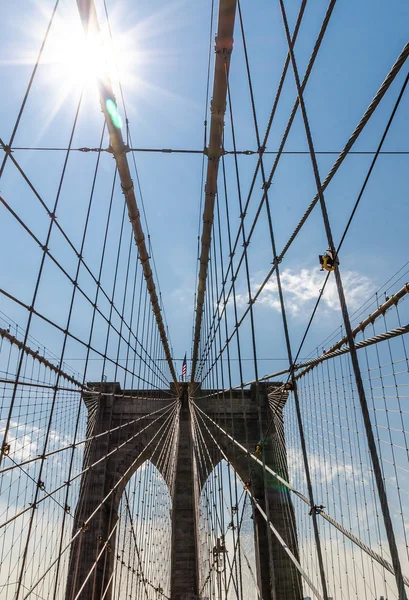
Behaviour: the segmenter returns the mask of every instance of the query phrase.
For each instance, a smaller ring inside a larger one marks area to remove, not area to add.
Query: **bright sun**
[[[92,32],[85,36],[78,14],[73,15],[72,19],[59,19],[53,27],[44,52],[44,62],[55,68],[55,74],[65,79],[65,84],[71,88],[76,87],[88,86],[95,87],[98,78],[110,77],[114,79],[122,78],[123,73],[120,73],[120,53],[114,51],[110,37],[107,31]]]
[[[143,18],[131,20],[122,3],[116,3],[109,20],[112,31],[111,37],[106,13],[101,2],[95,2],[100,9],[99,18],[100,31],[85,35],[76,0],[60,0],[44,46],[35,80],[35,87],[42,87],[41,118],[41,138],[59,112],[72,104],[83,90],[82,105],[97,107],[99,103],[98,92],[98,79],[110,78],[116,98],[120,102],[119,83],[123,86],[125,98],[132,96],[139,101],[129,104],[128,111],[138,118],[138,110],[134,107],[153,99],[162,110],[165,98],[167,106],[170,101],[180,104],[184,99],[155,83],[155,73],[175,56],[169,49],[156,47],[160,35],[180,26],[180,19],[172,18],[179,9],[179,3],[171,0],[165,8],[154,10]],[[18,22],[21,34],[16,40],[15,48],[9,47],[10,60],[6,58],[5,64],[35,66],[50,20],[50,7],[54,0],[31,0],[31,11]],[[26,44],[21,44],[21,39],[25,40]]]
[[[49,122],[68,98],[72,97],[83,89],[85,98],[90,98],[93,104],[96,104],[98,92],[98,80],[109,77],[117,93],[119,80],[123,85],[129,80],[128,75],[131,71],[130,61],[135,59],[135,55],[126,52],[127,39],[125,35],[115,36],[115,49],[106,24],[100,31],[85,34],[75,1],[60,4],[44,48],[41,64],[46,68],[46,84],[53,98],[52,103],[53,107],[48,119]]]
[[[84,32],[80,30],[79,34],[74,40],[72,34],[66,41],[67,43],[60,39],[57,46],[54,50],[54,54],[53,61],[62,69],[64,76],[70,80],[73,85],[94,84],[97,78],[103,78],[108,74],[112,75],[115,71],[115,63],[112,49],[106,38],[102,33],[85,36]]]

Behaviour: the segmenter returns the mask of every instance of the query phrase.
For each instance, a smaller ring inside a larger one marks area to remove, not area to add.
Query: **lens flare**
[[[106,109],[109,115],[114,126],[118,128],[119,130],[122,126],[122,120],[118,112],[118,109],[116,104],[112,99],[108,99],[106,102]]]

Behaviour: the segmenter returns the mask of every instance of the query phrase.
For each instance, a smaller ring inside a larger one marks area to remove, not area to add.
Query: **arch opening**
[[[153,463],[147,460],[136,470],[127,483],[118,506],[118,521],[115,550],[113,577],[113,599],[120,600],[143,597],[149,600],[170,597],[170,588],[171,578],[170,565],[172,534],[172,503],[167,483],[162,475]]]
[[[220,600],[225,598],[232,600],[238,597],[253,600],[261,598],[257,582],[255,538],[253,511],[249,495],[245,492],[245,485],[237,473],[227,461],[223,459],[215,466],[204,483],[199,499],[198,516],[199,589],[199,597]]]

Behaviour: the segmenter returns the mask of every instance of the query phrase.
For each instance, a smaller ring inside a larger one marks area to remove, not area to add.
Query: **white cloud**
[[[307,308],[313,305],[318,297],[324,281],[324,275],[316,268],[303,268],[299,272],[289,269],[282,270],[281,280],[286,309],[293,315],[298,315]],[[356,310],[368,297],[374,291],[374,283],[369,278],[354,271],[343,271],[342,276],[344,288],[349,310]],[[280,306],[275,273],[263,289],[257,300],[257,304],[280,311]],[[339,310],[338,295],[334,277],[331,276],[327,284],[321,301],[325,308],[331,310]],[[243,294],[238,297],[239,302],[243,307],[248,301],[247,295]],[[254,294],[259,289],[261,282],[255,279],[252,286]]]

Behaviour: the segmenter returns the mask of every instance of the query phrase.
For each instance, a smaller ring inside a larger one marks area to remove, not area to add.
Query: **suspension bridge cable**
[[[361,373],[354,343],[350,321],[341,277],[338,267],[334,273],[345,327],[349,345],[358,394],[362,410],[365,428],[377,485],[388,540],[400,599],[405,600],[407,597],[404,585],[402,571],[391,518],[377,450],[374,437]],[[283,0],[279,0],[287,42],[291,56],[291,61],[308,144],[317,188],[317,194],[321,207],[325,230],[329,246],[333,250],[335,250],[329,219],[323,193],[328,177],[321,183],[313,142],[297,68],[291,41],[287,18]],[[409,43],[407,47],[409,53]]]
[[[409,54],[409,43],[404,48],[385,79],[371,103],[353,132],[344,148],[325,179],[322,183],[323,191],[327,187],[360,134],[371,117],[388,89],[398,74]],[[277,257],[278,264],[282,261],[287,252],[308,218],[320,198],[316,195],[304,214],[302,218],[281,252]],[[252,297],[253,305],[257,300],[274,273],[277,265],[273,264],[263,281],[258,287]],[[226,341],[222,349],[222,353],[243,322],[250,310],[250,305],[243,313],[240,319],[235,325]],[[244,258],[244,253],[242,253],[239,260],[236,270],[232,275],[232,282],[236,279]],[[226,306],[232,291],[232,284],[226,295],[226,302],[221,309],[222,314],[226,310]],[[249,243],[255,229],[256,219],[250,229],[247,241]],[[256,216],[257,220],[260,213],[261,207],[260,205]],[[229,268],[231,268],[232,262],[231,257]]]
[[[82,527],[78,529],[76,533],[72,537],[67,545],[64,546],[62,553],[64,553],[69,549],[72,544],[84,530],[84,527],[87,527],[99,510],[112,495],[116,490],[123,480],[127,477],[128,473],[132,470],[146,450],[160,433],[162,429],[166,432],[166,426],[173,417],[174,413],[172,413],[164,422],[145,447],[137,456],[115,485],[108,492],[103,499],[92,512],[84,521]],[[58,560],[58,556],[49,566],[48,568],[31,588],[23,600],[26,600]],[[161,442],[157,442],[158,445]],[[176,408],[173,409],[175,412]]]
[[[33,84],[43,53],[49,34],[53,24],[59,3],[59,0],[56,0],[44,35],[42,39],[40,48],[22,101],[9,141],[9,144],[6,146],[2,144],[5,151],[5,155],[0,168],[0,180],[2,176],[6,165],[7,160],[11,155],[11,149],[15,137],[30,93],[32,88]]]

